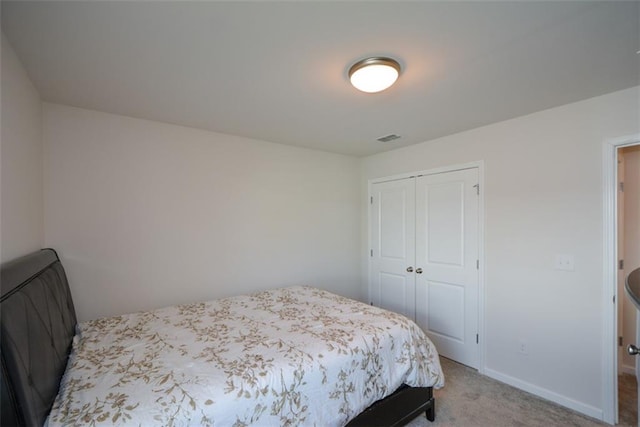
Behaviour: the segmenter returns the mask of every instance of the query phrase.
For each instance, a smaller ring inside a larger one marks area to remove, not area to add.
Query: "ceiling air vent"
[[[390,135],[383,136],[376,139],[377,141],[384,142],[388,142],[396,140],[400,138],[400,136],[395,134],[388,134]]]

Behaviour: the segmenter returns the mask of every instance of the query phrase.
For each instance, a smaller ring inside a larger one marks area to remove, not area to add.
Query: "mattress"
[[[445,384],[436,349],[419,327],[404,316],[311,287],[289,287],[260,292],[249,295],[175,306],[150,311],[88,321],[78,325],[69,361],[56,399],[45,425],[56,426],[77,424],[195,426],[304,425],[333,426],[344,425],[374,402],[388,396],[401,385],[439,388]]]

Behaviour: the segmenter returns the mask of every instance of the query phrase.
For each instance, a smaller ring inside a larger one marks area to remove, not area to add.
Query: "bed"
[[[2,425],[271,425],[403,425],[423,412],[433,422],[435,415],[433,389],[445,384],[436,350],[419,328],[402,316],[315,288],[301,286],[276,289],[242,296],[183,305],[89,321],[77,324],[73,302],[63,267],[54,250],[46,249],[2,266],[1,276],[2,356]]]

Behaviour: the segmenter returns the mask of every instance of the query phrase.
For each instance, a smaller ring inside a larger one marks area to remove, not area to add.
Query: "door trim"
[[[478,254],[479,258],[478,281],[478,327],[479,341],[478,372],[485,375],[485,360],[486,344],[485,321],[485,291],[484,287],[485,281],[485,241],[484,237],[485,225],[485,207],[484,198],[485,190],[484,167],[484,160],[467,163],[447,166],[418,171],[410,172],[384,177],[369,179],[367,187],[367,246],[366,250],[367,258],[367,281],[368,299],[372,302],[371,275],[371,258],[369,255],[369,251],[372,246],[371,224],[372,218],[371,205],[369,201],[372,196],[372,184],[415,177],[421,175],[429,175],[466,169],[477,168],[480,188],[478,211]]]
[[[625,295],[618,295],[617,288],[617,225],[617,152],[618,148],[640,144],[640,134],[633,134],[622,137],[605,140],[603,144],[603,273],[603,317],[604,321],[602,350],[603,360],[602,370],[603,388],[602,392],[603,404],[603,421],[613,425],[618,423],[618,372],[617,347],[617,312],[619,300]]]

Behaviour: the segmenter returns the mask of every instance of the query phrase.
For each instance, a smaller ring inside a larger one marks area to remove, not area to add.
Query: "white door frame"
[[[603,357],[603,421],[612,424],[618,424],[618,375],[617,316],[618,302],[625,296],[617,293],[617,271],[616,267],[618,262],[617,239],[618,226],[617,221],[617,153],[618,148],[640,144],[640,134],[634,134],[623,137],[605,140],[603,146],[603,249],[604,258],[603,271],[604,275],[603,286],[603,297],[604,327],[602,351]]]
[[[481,375],[485,373],[485,357],[486,345],[485,322],[485,293],[484,289],[485,277],[485,252],[484,227],[485,223],[484,210],[484,162],[483,160],[468,163],[448,166],[378,178],[368,179],[367,207],[368,227],[367,231],[368,235],[367,242],[368,243],[367,254],[372,246],[371,225],[372,215],[369,201],[372,196],[372,184],[394,180],[405,179],[415,177],[421,175],[429,175],[465,169],[477,168],[480,188],[478,212],[478,251],[479,260],[478,283],[478,322],[479,348],[478,371]],[[368,291],[368,295],[369,301],[372,301],[371,277],[371,257],[367,255],[368,261],[367,265]]]

